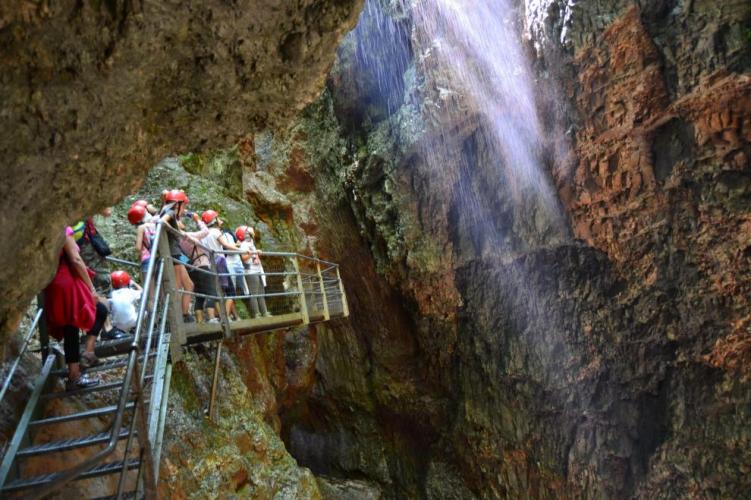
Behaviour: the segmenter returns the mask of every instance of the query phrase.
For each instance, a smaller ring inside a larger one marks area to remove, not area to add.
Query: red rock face
[[[326,334],[319,337],[319,380],[340,380],[339,369],[355,381],[361,364],[372,363],[374,374],[364,373],[374,407],[388,415],[389,428],[365,433],[369,402],[357,410],[356,446],[378,450],[393,467],[388,492],[414,482],[429,491],[447,491],[444,470],[451,470],[475,494],[497,497],[608,498],[690,496],[732,497],[747,489],[748,392],[751,339],[749,335],[751,176],[750,172],[751,76],[742,72],[749,51],[728,33],[751,12],[742,2],[645,5],[642,11],[617,0],[577,2],[570,34],[543,64],[561,66],[565,121],[573,125],[571,167],[555,169],[553,175],[574,236],[585,244],[549,236],[529,222],[535,211],[517,204],[492,174],[493,152],[484,145],[481,126],[454,124],[448,133],[459,145],[451,151],[472,168],[460,169],[453,156],[442,154],[443,168],[433,171],[421,165],[423,147],[394,152],[373,132],[358,156],[333,171],[339,176],[367,252],[328,248],[353,286],[352,331],[341,330],[335,339],[363,346],[363,362],[344,364]],[[351,392],[332,386],[310,398],[309,405],[341,424],[337,430],[352,425],[336,408]],[[403,296],[412,331],[379,316],[397,317],[394,303],[362,292],[375,283]],[[446,250],[451,262],[439,279],[429,272],[435,259],[413,257],[424,235],[437,248]],[[334,109],[357,118],[355,93],[334,78]],[[402,455],[394,429],[433,438]],[[378,468],[344,463],[334,451],[325,460],[383,482]],[[457,194],[462,189],[490,215],[473,221]],[[403,471],[403,455],[427,472],[427,479]],[[504,238],[491,239],[476,221],[498,225]],[[416,50],[418,72],[425,72],[430,53]],[[386,243],[403,241],[411,251],[405,258]],[[331,234],[331,220],[321,219],[321,234]],[[376,261],[373,272],[363,273],[363,262]],[[426,78],[423,91],[441,87]],[[346,457],[346,446],[330,447]],[[367,316],[367,328],[355,320]],[[549,1],[548,7],[570,3]],[[381,450],[373,442],[390,443]]]
[[[667,237],[667,253],[690,253],[704,276],[704,292],[718,295],[732,302],[738,316],[728,320],[746,324],[749,289],[749,255],[751,216],[747,205],[734,203],[747,192],[749,167],[748,153],[751,148],[751,76],[720,71],[703,78],[700,84],[676,100],[670,99],[659,51],[643,23],[640,11],[634,7],[612,24],[597,43],[581,49],[576,56],[579,78],[571,90],[583,124],[576,136],[576,154],[578,162],[572,172],[557,178],[564,204],[571,215],[576,236],[608,254],[624,274],[640,279],[645,286],[653,285],[662,271],[660,245],[654,243]],[[715,364],[722,365],[719,354],[711,358]]]

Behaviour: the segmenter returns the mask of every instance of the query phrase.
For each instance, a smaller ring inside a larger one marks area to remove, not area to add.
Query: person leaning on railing
[[[164,204],[160,212],[159,217],[161,221],[167,223],[173,230],[167,232],[170,254],[173,260],[177,288],[190,292],[194,291],[194,285],[190,277],[184,264],[188,263],[189,259],[182,251],[180,244],[181,237],[179,226],[179,220],[185,212],[185,206],[190,202],[183,191],[179,190],[172,190],[164,194]],[[181,300],[183,318],[184,322],[195,322],[195,318],[189,313],[192,300],[192,296],[183,292]]]
[[[244,270],[239,256],[235,254],[222,254],[222,250],[239,251],[239,246],[235,244],[233,234],[222,230],[224,222],[215,210],[205,210],[202,215],[202,220],[209,228],[209,235],[202,240],[203,244],[216,253],[216,259],[217,271],[224,276],[222,285],[224,293],[230,297],[225,300],[225,309],[231,320],[239,318],[233,296],[237,294],[245,294],[245,283],[243,277]]]
[[[216,317],[216,298],[217,294],[215,278],[212,273],[209,253],[199,242],[209,234],[209,229],[199,216],[195,213],[188,212],[188,214],[199,227],[199,231],[191,232],[185,232],[185,238],[180,242],[183,252],[190,258],[190,265],[199,269],[189,269],[189,274],[195,286],[196,298],[194,310],[197,322],[203,322],[205,310],[209,323],[214,323],[220,321]]]
[[[260,251],[256,249],[254,241],[255,233],[254,228],[247,226],[241,226],[236,229],[235,234],[237,239],[240,243],[240,249],[246,253],[240,255],[245,269],[245,277],[251,297],[247,300],[246,306],[255,318],[273,316],[267,309],[264,295],[264,289],[266,285],[266,277],[260,259]]]
[[[56,275],[43,291],[46,320],[50,335],[59,340],[63,340],[65,359],[68,366],[68,380],[65,387],[70,390],[98,385],[99,380],[88,377],[81,373],[81,361],[87,366],[98,365],[99,361],[94,352],[97,337],[101,330],[108,313],[108,309],[98,296],[91,277],[94,273],[87,268],[79,253],[78,245],[73,237],[74,231],[67,226],[64,246],[60,254]],[[79,328],[88,332],[84,353],[80,353]]]

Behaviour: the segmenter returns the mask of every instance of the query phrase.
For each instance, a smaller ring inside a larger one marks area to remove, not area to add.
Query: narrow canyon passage
[[[209,318],[197,291],[165,278],[153,314],[163,344],[154,344],[167,377],[162,434],[153,489],[148,474],[123,474],[140,498],[744,498],[751,489],[751,94],[751,4],[744,0],[473,0],[303,0],[283,5],[255,0],[166,3],[14,0],[0,12],[0,150],[5,175],[0,184],[6,265],[0,268],[3,382],[0,428],[9,477],[55,472],[82,462],[100,450],[92,444],[32,458],[7,459],[42,368],[39,333],[24,339],[40,304],[35,298],[56,274],[65,228],[90,216],[118,260],[140,263],[131,211],[138,199],[162,209],[162,190],[180,190],[190,202],[168,207],[190,232],[201,229],[186,213],[216,213],[231,236],[252,227],[269,318],[239,297],[235,317],[223,299]],[[118,391],[65,395],[65,362],[44,389],[36,420],[117,404]],[[113,425],[111,416],[100,416],[24,434],[24,446],[104,432]],[[100,475],[61,485],[58,498],[116,495],[118,479]],[[144,285],[139,268],[109,260],[106,272],[124,269]],[[157,369],[142,381],[162,380]],[[149,316],[137,316],[148,333]],[[190,297],[186,312],[177,297]]]

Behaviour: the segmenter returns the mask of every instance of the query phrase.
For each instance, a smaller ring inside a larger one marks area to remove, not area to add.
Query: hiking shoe
[[[266,317],[272,317],[272,313],[268,311],[263,315]]]
[[[215,317],[208,320],[207,323],[220,323],[220,319]]]
[[[260,313],[256,313],[254,316],[255,319],[260,319],[264,316],[259,312]]]
[[[102,363],[97,356],[93,353],[88,351],[84,351],[80,357],[80,363],[83,368],[90,368],[98,365]]]
[[[103,340],[118,340],[129,337],[129,334],[118,328],[115,327],[106,332],[102,333],[101,338]]]
[[[194,316],[189,314],[185,314],[184,316],[183,314],[183,322],[186,323],[195,323],[196,321]]]
[[[71,380],[69,378],[66,382],[66,391],[70,391],[92,387],[97,386],[101,381],[97,378],[85,375],[81,375],[77,380]]]

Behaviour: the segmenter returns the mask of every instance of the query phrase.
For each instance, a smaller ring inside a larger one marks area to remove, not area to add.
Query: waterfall
[[[546,162],[552,155],[550,146],[561,142],[546,140],[545,131],[556,127],[543,126],[539,116],[534,72],[522,38],[522,22],[512,0],[368,0],[349,46],[354,48],[354,68],[349,75],[360,99],[357,107],[350,110],[353,124],[370,133],[389,116],[405,162],[417,158],[419,175],[434,178],[433,188],[454,190],[451,201],[454,219],[455,241],[467,241],[472,247],[466,255],[499,255],[508,256],[566,239],[567,230]],[[421,135],[414,136],[415,122],[422,123]]]
[[[548,204],[554,199],[552,188],[542,167],[543,135],[539,120],[534,88],[535,84],[531,66],[523,50],[511,0],[413,0],[414,24],[424,38],[435,61],[431,70],[444,73],[453,88],[445,90],[458,93],[460,98],[444,101],[443,112],[454,119],[468,112],[480,114],[487,127],[507,177],[518,190],[532,189]]]

